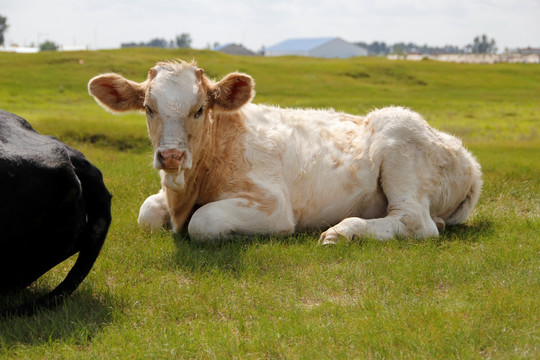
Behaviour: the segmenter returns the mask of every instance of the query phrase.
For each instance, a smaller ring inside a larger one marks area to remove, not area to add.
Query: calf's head
[[[204,140],[210,136],[213,111],[235,111],[251,100],[254,94],[254,81],[249,75],[238,73],[230,73],[217,83],[207,78],[202,71],[194,63],[174,62],[159,63],[148,72],[147,80],[139,83],[126,79],[120,75],[112,73],[95,76],[88,84],[89,93],[107,110],[112,112],[145,111],[149,136],[154,148],[154,168],[165,171],[164,182],[170,189],[181,190],[184,186],[184,171],[192,169],[194,156],[199,153],[206,144]]]

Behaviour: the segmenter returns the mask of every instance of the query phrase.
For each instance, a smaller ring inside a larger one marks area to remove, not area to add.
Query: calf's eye
[[[153,115],[153,112],[151,108],[147,105],[146,104],[145,109],[147,114],[151,116]]]
[[[203,113],[203,107],[201,107],[194,116],[194,118],[199,118]]]

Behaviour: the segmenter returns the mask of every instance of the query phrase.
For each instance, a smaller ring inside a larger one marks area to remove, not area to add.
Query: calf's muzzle
[[[157,152],[157,157],[158,163],[161,169],[177,170],[180,167],[185,156],[185,152],[177,149],[164,149],[166,150],[161,150]]]

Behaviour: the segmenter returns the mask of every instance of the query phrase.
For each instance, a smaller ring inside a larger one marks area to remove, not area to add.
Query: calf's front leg
[[[277,234],[292,234],[294,231],[294,224],[292,213],[282,206],[276,205],[276,208],[271,211],[252,200],[247,200],[243,198],[233,198],[217,201],[207,204],[198,209],[193,215],[188,226],[188,232],[191,240],[198,242],[223,240],[236,235]]]
[[[152,195],[146,199],[140,209],[138,219],[139,225],[154,230],[158,230],[162,228],[166,228],[170,226],[170,220],[165,193],[162,189],[156,194]]]

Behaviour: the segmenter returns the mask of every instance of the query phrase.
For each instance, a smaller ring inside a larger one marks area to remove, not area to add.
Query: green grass
[[[63,307],[28,318],[14,318],[0,321],[0,358],[41,359],[280,358],[389,358],[433,359],[438,358],[540,358],[540,134],[540,66],[519,64],[463,65],[429,62],[394,62],[373,58],[342,60],[234,57],[212,52],[132,49],[128,50],[24,55],[0,53],[0,108],[25,116],[41,133],[52,134],[84,152],[102,171],[113,197],[113,222],[102,252],[88,278]],[[136,114],[113,116],[103,111],[85,91],[89,78],[113,70],[140,82],[155,62],[173,58],[196,59],[210,76],[218,78],[236,69],[253,75],[257,83],[256,102],[290,106],[329,107],[359,114],[390,104],[407,106],[423,114],[433,126],[461,136],[483,166],[485,186],[476,210],[465,224],[447,229],[440,237],[421,240],[399,239],[381,243],[369,240],[323,248],[316,245],[317,234],[299,234],[290,238],[262,237],[234,241],[220,246],[196,246],[184,237],[165,232],[152,233],[141,230],[136,223],[138,209],[145,198],[159,189],[159,178],[151,166],[152,153],[143,116]],[[67,260],[30,287],[24,297],[44,293],[60,282],[75,259]],[[16,296],[0,300],[0,305],[18,300]]]

